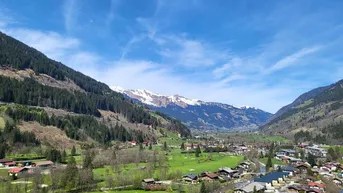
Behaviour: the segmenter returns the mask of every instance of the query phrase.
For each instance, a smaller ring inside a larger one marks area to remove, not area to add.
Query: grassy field
[[[169,154],[169,166],[171,171],[180,171],[184,174],[190,173],[199,174],[204,171],[216,171],[221,167],[235,167],[243,160],[243,156],[229,156],[216,153],[211,153],[212,159],[208,159],[209,155],[210,154],[204,153],[202,153],[200,157],[196,158],[194,154],[181,154],[179,150],[176,150]]]
[[[279,165],[284,165],[286,164],[281,161],[274,158],[272,160],[273,165],[276,165],[274,164]],[[261,162],[265,164],[267,163],[268,158],[261,158],[260,161]]]

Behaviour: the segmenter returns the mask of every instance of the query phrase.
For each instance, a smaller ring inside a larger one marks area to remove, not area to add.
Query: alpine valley
[[[266,122],[272,115],[272,114],[256,108],[247,106],[240,107],[236,107],[232,105],[225,104],[214,102],[206,102],[199,100],[191,99],[178,95],[168,96],[155,93],[147,90],[141,89],[133,90],[121,88],[120,86],[113,86],[112,89],[125,95],[126,97],[131,99],[135,102],[143,104],[154,110],[164,113],[181,121],[192,129],[195,130],[230,130],[232,131],[237,130],[242,131],[255,129]]]

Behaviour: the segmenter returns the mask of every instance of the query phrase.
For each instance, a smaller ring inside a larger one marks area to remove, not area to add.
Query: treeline
[[[132,133],[122,126],[117,124],[110,127],[98,121],[94,117],[86,115],[66,115],[65,117],[52,115],[53,116],[49,117],[45,110],[37,108],[24,106],[20,105],[2,105],[7,107],[5,111],[6,114],[17,122],[22,120],[25,121],[36,121],[43,125],[50,125],[55,126],[60,129],[64,131],[69,138],[77,140],[86,140],[88,136],[100,143],[105,144],[113,140],[126,141],[136,140],[142,142],[145,140],[142,132],[138,131]]]
[[[322,130],[323,133],[326,133],[332,136],[332,138],[337,139],[342,139],[343,137],[343,122],[341,121],[335,124],[330,125]]]
[[[326,135],[324,135],[318,134],[314,136],[308,131],[300,131],[295,134],[294,135],[295,142],[297,143],[299,142],[312,141],[316,143],[320,143],[323,144],[327,143],[327,139]]]
[[[36,146],[40,144],[41,143],[37,140],[35,135],[31,132],[26,131],[22,132],[14,125],[10,125],[6,120],[5,126],[3,130],[0,130],[0,159],[5,158],[6,153],[10,148],[11,147],[15,146],[18,144],[28,146]]]

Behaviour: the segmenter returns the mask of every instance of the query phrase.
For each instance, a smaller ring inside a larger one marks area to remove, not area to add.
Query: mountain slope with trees
[[[126,121],[131,124],[140,124],[148,126],[154,126],[151,128],[164,127],[179,133],[183,136],[190,136],[190,130],[178,121],[165,116],[168,121],[162,124],[156,117],[152,116],[150,110],[141,105],[135,104],[125,98],[123,95],[112,90],[105,84],[97,81],[60,63],[50,59],[40,52],[26,45],[15,39],[0,32],[0,72],[0,102],[22,104],[18,106],[4,105],[4,109],[3,113],[17,121],[34,121],[38,122],[42,125],[48,125],[55,126],[66,132],[67,136],[72,139],[81,140],[86,137],[90,137],[99,143],[106,144],[113,140],[117,140],[124,141],[137,139],[137,141],[149,140],[148,136],[143,134],[144,131],[140,131],[134,130],[129,127],[125,128],[117,117],[113,117],[113,120],[117,119],[116,124],[109,124],[109,121],[104,121],[100,111],[105,111],[112,112],[125,118]],[[73,113],[73,115],[61,116],[48,115],[44,109],[40,109],[22,106],[22,105],[42,107],[48,107]],[[75,89],[68,89],[64,84],[69,84]]]
[[[307,139],[324,142],[335,142],[341,135],[336,134],[343,131],[342,123],[343,119],[343,80],[340,81],[328,86],[315,89],[300,96],[292,103],[280,109],[271,119],[268,123],[261,127],[262,131],[267,133],[287,136],[291,137],[295,134],[299,140]]]

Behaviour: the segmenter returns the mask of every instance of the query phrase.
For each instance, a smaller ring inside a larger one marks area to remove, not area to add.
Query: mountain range
[[[247,106],[241,107],[236,107],[231,105],[213,102],[205,102],[200,100],[187,98],[183,96],[177,95],[168,96],[155,93],[147,90],[141,89],[133,90],[121,88],[120,86],[113,86],[112,89],[123,94],[127,97],[138,103],[144,104],[150,108],[160,112],[162,112],[179,120],[193,129],[204,130],[222,129],[225,130],[247,130],[254,129],[263,124],[272,116],[272,114],[256,108]]]

